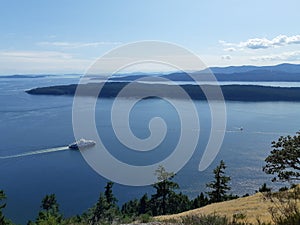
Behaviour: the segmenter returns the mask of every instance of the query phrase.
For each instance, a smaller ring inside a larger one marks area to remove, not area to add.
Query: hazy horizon
[[[68,72],[62,73],[53,73],[45,71],[46,72],[34,73],[19,73],[3,74],[2,75],[0,71],[0,76],[7,76],[22,75],[26,76],[35,75],[47,76],[48,75],[52,76],[69,75],[84,75],[85,73]],[[300,63],[280,63],[276,64],[260,65],[250,64],[237,65],[217,66],[212,66],[206,67],[199,71],[215,68],[220,68],[239,67],[252,67],[250,66],[258,67],[277,66],[286,64],[291,65],[299,65],[300,67]],[[157,70],[149,71],[143,71],[136,70],[132,71],[127,71],[115,73],[115,74],[126,75],[130,75],[135,74],[133,75],[140,74],[167,74],[177,72],[181,72],[181,70],[171,70],[167,71],[161,70],[162,71]],[[190,71],[185,71],[188,72],[200,72],[196,70],[192,71],[194,70]],[[93,75],[102,75],[100,74],[90,74]]]
[[[60,1],[26,1],[22,2],[6,1],[2,3],[0,25],[1,29],[0,44],[0,74],[29,74],[52,73],[58,74],[73,73],[83,74],[96,59],[109,51],[125,44],[146,40],[154,40],[172,43],[183,47],[200,57],[204,64],[210,67],[218,66],[243,65],[271,65],[283,63],[300,63],[300,34],[295,28],[300,18],[298,11],[300,7],[300,1],[290,0],[284,3],[271,1],[255,1],[239,3],[233,0],[222,2],[217,1],[201,2],[193,0],[183,2],[179,1],[168,1],[160,2],[156,1],[146,2],[134,1],[115,3],[107,1],[76,2]]]

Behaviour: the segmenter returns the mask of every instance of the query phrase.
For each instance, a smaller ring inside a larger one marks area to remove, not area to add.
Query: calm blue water
[[[75,77],[64,77],[60,78],[38,78],[0,79],[0,189],[4,190],[8,198],[5,214],[15,222],[23,224],[37,216],[41,200],[46,194],[55,193],[61,209],[67,217],[82,212],[94,204],[107,181],[92,170],[86,163],[79,152],[66,150],[61,148],[74,141],[72,126],[72,97],[54,96],[35,96],[26,94],[24,90],[34,87],[75,83],[79,80]],[[221,159],[225,160],[228,167],[226,173],[232,177],[232,192],[238,194],[253,193],[263,183],[271,179],[261,171],[264,158],[269,154],[271,141],[276,139],[281,135],[294,134],[299,128],[300,103],[271,102],[261,103],[227,102],[227,126],[225,139],[220,152],[212,165],[204,172],[198,172],[198,165],[209,135],[210,123],[210,114],[206,102],[199,101],[195,103],[200,115],[201,133],[198,147],[192,158],[188,163],[176,176],[176,180],[180,185],[183,192],[193,197],[201,191],[206,191],[205,184],[213,178],[212,170]],[[117,150],[111,153],[128,163],[144,164],[156,162],[167,156],[170,152],[179,133],[178,117],[171,105],[162,100],[156,99],[139,102],[132,112],[132,128],[135,134],[140,137],[146,137],[150,134],[147,128],[149,119],[155,116],[162,116],[166,121],[169,132],[163,145],[146,158],[141,156],[138,160],[122,151],[118,142],[113,135],[109,120],[103,118],[108,115],[112,101],[107,99],[97,103],[96,116],[98,130],[104,133],[103,142]],[[116,184],[113,189],[120,204],[135,197],[139,197],[145,192],[152,192],[151,187],[130,187]],[[50,153],[44,153],[5,159],[1,157],[48,149],[52,149],[58,147],[59,151],[54,150]],[[239,131],[238,127],[244,127],[244,132]]]

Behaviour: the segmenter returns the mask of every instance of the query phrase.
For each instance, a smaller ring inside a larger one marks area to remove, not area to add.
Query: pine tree
[[[149,205],[149,201],[147,193],[146,195],[145,193],[139,201],[139,209],[138,213],[139,215],[149,213],[150,210]]]
[[[96,224],[100,221],[111,223],[119,216],[119,210],[117,204],[116,205],[117,200],[114,195],[112,189],[114,183],[112,182],[107,182],[106,186],[105,187],[105,192],[100,194],[99,198],[94,208],[92,209],[91,216],[90,224]]]
[[[169,214],[173,214],[182,212],[187,211],[191,209],[191,202],[188,197],[189,196],[185,195],[181,192],[177,194],[178,193],[173,192],[170,196],[168,200],[168,208],[167,213]]]
[[[159,214],[165,215],[167,212],[167,207],[168,199],[174,192],[174,190],[179,188],[179,185],[175,182],[172,181],[175,175],[176,174],[167,172],[163,166],[159,166],[155,173],[157,176],[158,182],[153,185],[153,186],[156,190],[156,194],[153,195],[151,200],[152,202],[152,211],[153,215],[161,215]]]
[[[49,194],[51,195],[47,195],[43,198],[41,206],[41,211],[40,211],[36,220],[36,224],[45,224],[52,225],[59,224],[62,222],[63,218],[59,211],[59,206],[56,200],[56,198],[55,194]]]
[[[110,207],[117,207],[116,204],[117,200],[113,194],[112,188],[114,183],[112,182],[107,182],[106,186],[105,187],[105,193],[104,193],[106,200]]]
[[[49,194],[51,195],[46,195],[42,201],[41,209],[42,207],[42,209],[47,211],[53,214],[57,214],[59,210],[59,206],[57,202],[55,194]]]
[[[139,211],[139,201],[136,199],[132,200],[129,200],[131,201],[124,203],[121,209],[122,214],[128,216],[132,218],[138,215]]]
[[[90,223],[93,224],[97,223],[97,222],[102,220],[106,218],[106,214],[108,209],[109,209],[109,204],[107,202],[105,197],[103,193],[100,193],[100,195],[95,207],[92,214],[93,214]]]
[[[205,196],[203,192],[201,192],[200,195],[199,195],[193,200],[192,204],[192,208],[199,208],[204,206],[208,204],[209,202],[208,198]]]
[[[274,140],[272,143],[272,150],[269,156],[265,160],[266,164],[263,168],[264,173],[275,175],[272,181],[281,181],[296,182],[300,181],[300,132],[297,132],[295,136],[289,136],[289,135],[285,137],[281,136],[276,142]]]
[[[258,192],[262,192],[260,193],[266,192],[270,192],[271,190],[271,188],[267,187],[267,184],[266,183],[262,183],[264,184],[259,188]]]
[[[206,193],[210,196],[210,202],[219,202],[223,201],[227,199],[227,191],[231,189],[228,185],[228,181],[229,182],[231,178],[229,176],[225,176],[225,172],[226,166],[223,160],[221,160],[219,165],[213,170],[215,180],[207,184],[206,186],[212,190]]]

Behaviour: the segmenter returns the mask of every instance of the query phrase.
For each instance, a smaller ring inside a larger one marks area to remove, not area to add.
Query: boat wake
[[[58,147],[54,148],[46,149],[35,151],[29,152],[18,154],[7,156],[0,156],[0,159],[6,159],[17,158],[22,157],[35,155],[49,153],[61,151],[69,150],[68,146],[63,146],[65,147]]]
[[[218,132],[233,133],[239,133],[254,134],[271,135],[277,135],[281,136],[281,135],[285,136],[287,135],[291,135],[290,133],[282,132],[275,132],[259,131],[248,131],[241,127],[242,128],[235,128],[231,130],[218,130]]]

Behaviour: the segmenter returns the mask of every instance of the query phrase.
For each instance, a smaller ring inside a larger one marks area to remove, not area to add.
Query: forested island
[[[228,101],[282,101],[291,101],[300,102],[300,87],[275,87],[251,85],[222,85],[220,87],[223,93],[224,99]],[[175,85],[146,83],[137,83],[127,91],[125,97],[139,97],[140,94],[145,93],[153,93],[153,96],[148,97],[163,96],[177,98],[183,98],[178,93],[176,87],[180,86],[182,88],[187,92],[192,99],[197,100],[205,100],[207,99],[203,90],[207,90],[210,94],[209,100],[223,100],[218,93],[217,86],[211,85],[202,85],[201,88],[197,85],[189,84],[184,84],[173,87]],[[77,88],[78,84],[69,84],[71,85],[65,85],[42,87],[26,90],[27,94],[38,95],[61,95],[74,96]],[[100,97],[107,98],[115,98],[121,90],[127,85],[133,82],[106,82],[98,96]],[[80,84],[78,85],[84,86],[83,91],[80,95],[91,96],[95,91],[99,89],[99,83],[89,83],[87,84]]]

